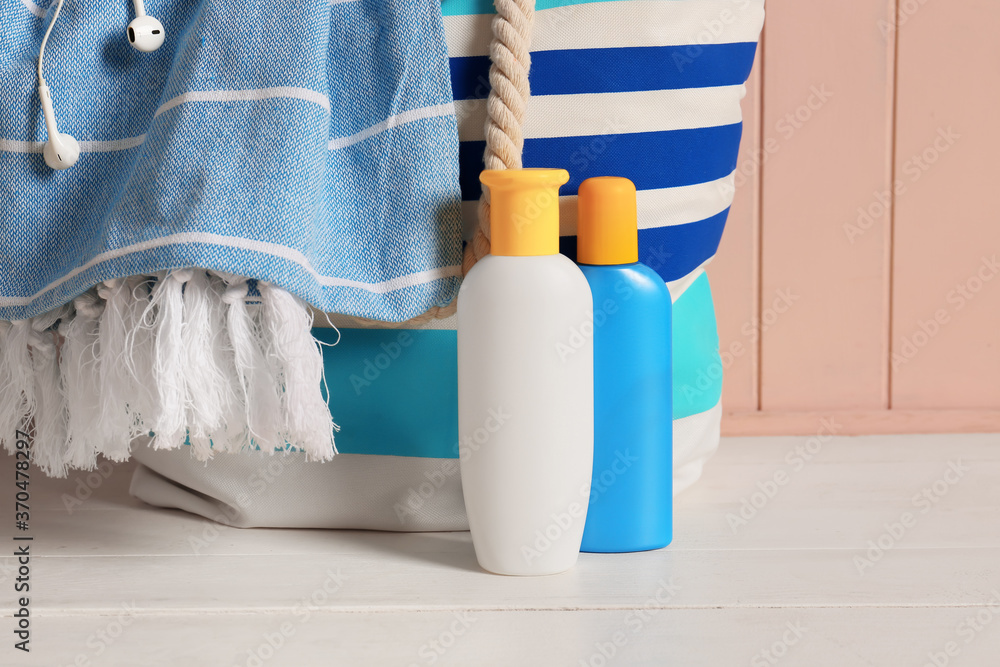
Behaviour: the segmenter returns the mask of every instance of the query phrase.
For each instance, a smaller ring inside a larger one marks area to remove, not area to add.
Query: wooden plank
[[[897,196],[895,226],[892,407],[907,409],[997,409],[1000,405],[1000,276],[1000,232],[996,212],[997,155],[1000,151],[1000,130],[995,119],[1000,100],[1000,45],[994,31],[1000,20],[1000,4],[986,0],[959,0],[946,3],[911,3],[902,5],[899,33],[899,62],[896,172],[901,192]]]
[[[333,611],[371,611],[465,609],[492,610],[567,610],[633,607],[641,604],[672,578],[680,588],[668,605],[672,607],[787,607],[807,603],[834,606],[906,606],[978,604],[992,588],[1000,589],[1000,547],[930,549],[893,547],[880,556],[868,556],[867,548],[827,549],[666,550],[629,554],[582,554],[576,567],[566,573],[543,578],[509,578],[486,574],[477,566],[471,542],[438,540],[440,548],[421,551],[410,547],[420,541],[437,540],[432,534],[400,536],[395,548],[376,549],[379,542],[344,531],[334,539],[359,540],[371,547],[362,554],[327,553],[294,555],[200,556],[124,555],[62,558],[36,555],[32,560],[32,576],[39,584],[32,608],[38,612],[109,613],[132,601],[142,613],[221,613],[227,610],[291,610],[326,582],[341,582],[319,607]],[[0,613],[9,616],[14,608],[10,596],[0,600]],[[885,529],[873,523],[871,539],[878,539]]]
[[[1000,645],[1000,634],[990,624],[969,635],[966,618],[992,614],[985,605],[896,609],[874,608],[710,609],[490,612],[437,611],[370,613],[294,613],[203,615],[80,617],[37,617],[33,652],[17,665],[98,664],[107,667],[198,665],[264,665],[268,667],[326,665],[404,666],[409,665],[492,665],[597,667],[603,665],[714,667],[722,665],[808,665],[812,667],[840,667],[929,664],[928,653],[940,654],[949,642],[956,642],[955,665],[992,665]]]
[[[846,229],[856,222],[858,206],[866,206],[889,186],[891,175],[891,143],[893,42],[884,38],[877,26],[894,15],[892,0],[850,0],[828,3],[769,0],[764,54],[763,107],[764,142],[772,141],[772,154],[764,166],[762,189],[761,366],[762,410],[875,409],[888,407],[887,343],[888,333],[889,217],[883,212],[860,237],[850,237]]]
[[[834,417],[843,425],[842,435],[926,433],[994,433],[1000,431],[1000,410],[953,409],[947,410],[917,410],[893,409],[889,410],[815,411],[787,411],[775,410],[727,414],[722,423],[722,435],[727,436],[791,435],[812,435],[821,418]]]
[[[762,64],[759,47],[747,85],[747,93],[742,102],[743,132],[734,185],[734,198],[718,253],[707,268],[717,315],[718,330],[724,375],[722,402],[725,409],[742,411],[755,410],[758,406],[758,344],[752,337],[752,321],[758,311],[759,245],[759,208],[761,147],[760,124],[761,98],[759,94]]]

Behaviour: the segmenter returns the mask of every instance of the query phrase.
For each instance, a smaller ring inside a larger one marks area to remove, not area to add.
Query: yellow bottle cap
[[[484,170],[480,176],[481,182],[489,188],[491,211],[491,254],[509,256],[552,255],[559,253],[559,187],[569,181],[568,171],[560,169],[521,169],[517,170]]]
[[[577,261],[582,264],[597,265],[625,264],[638,262],[637,220],[636,188],[630,180],[622,177],[595,177],[583,180],[578,191]]]

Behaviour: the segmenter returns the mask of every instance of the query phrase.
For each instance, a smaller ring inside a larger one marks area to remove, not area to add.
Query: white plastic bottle
[[[477,559],[485,570],[506,575],[542,575],[563,572],[576,564],[586,517],[593,457],[593,321],[591,288],[579,268],[559,251],[559,186],[569,181],[566,170],[527,169],[482,172],[481,179],[491,196],[491,253],[479,261],[466,276],[458,298],[459,452],[465,501]]]

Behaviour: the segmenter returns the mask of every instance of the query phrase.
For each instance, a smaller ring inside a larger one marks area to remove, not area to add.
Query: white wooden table
[[[601,665],[711,666],[1000,665],[1000,435],[837,437],[804,459],[804,437],[726,439],[700,482],[677,499],[675,541],[666,550],[630,555],[583,555],[573,572],[546,578],[507,578],[480,572],[467,533],[401,534],[291,530],[244,530],[222,527],[182,513],[148,508],[127,496],[130,466],[119,467],[79,505],[89,488],[86,474],[55,482],[36,477],[32,482],[31,655],[13,650],[14,558],[0,559],[1,665],[243,666],[380,665]],[[11,459],[4,457],[0,474],[3,553],[12,553],[14,489]]]

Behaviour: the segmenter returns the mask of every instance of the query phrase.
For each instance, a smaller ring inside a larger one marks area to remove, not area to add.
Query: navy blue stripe
[[[665,281],[677,280],[687,275],[716,253],[729,212],[728,208],[719,214],[703,220],[686,224],[639,230],[639,246],[640,260],[658,272]]]
[[[687,224],[639,230],[639,253],[640,261],[657,271],[664,281],[670,281],[682,278],[716,253],[729,211],[728,209],[707,219]],[[576,262],[577,236],[562,236],[560,240],[560,252]]]
[[[570,171],[570,182],[559,190],[562,195],[575,194],[582,179],[594,176],[621,176],[631,179],[639,190],[655,189],[697,184],[719,179],[732,173],[736,166],[742,123],[730,125],[681,130],[575,137],[529,139],[525,141],[523,157],[525,167],[565,168]],[[483,167],[482,158],[485,142],[463,142],[460,146],[461,187],[463,200],[477,200],[481,193],[479,174]]]
[[[726,44],[558,50],[533,52],[529,76],[532,94],[537,96],[550,95],[642,91],[738,85],[746,82],[753,64],[756,42]],[[488,78],[490,62],[488,56],[450,58],[453,93],[455,100],[482,99],[487,97],[490,89]]]
[[[449,59],[453,97],[455,100],[486,99],[491,88],[488,76],[490,65],[489,56],[477,56],[473,57],[453,57]]]

